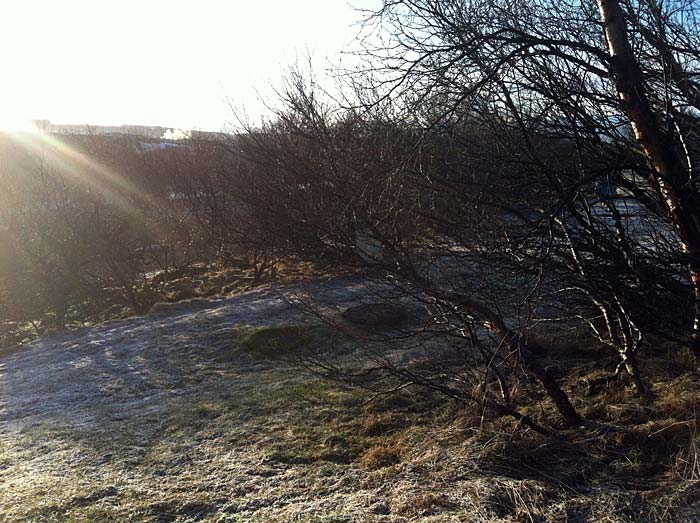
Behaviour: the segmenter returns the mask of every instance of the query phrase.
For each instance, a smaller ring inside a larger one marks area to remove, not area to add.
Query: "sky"
[[[1,0],[0,5],[0,130],[22,129],[29,119],[47,119],[54,123],[84,123],[96,125],[140,124],[218,131],[233,121],[230,103],[255,119],[267,111],[259,99],[271,95],[270,86],[279,84],[285,69],[311,55],[315,70],[322,71],[342,58],[346,64],[353,58],[340,52],[352,48],[363,15],[355,9],[375,5],[372,0],[168,0]]]

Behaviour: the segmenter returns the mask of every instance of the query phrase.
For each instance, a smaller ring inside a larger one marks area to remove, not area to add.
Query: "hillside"
[[[663,503],[676,499],[679,508],[695,499],[693,483],[667,497],[664,478],[622,471],[626,458],[604,464],[600,455],[582,453],[580,441],[530,437],[506,419],[491,422],[422,391],[405,392],[366,404],[367,394],[322,381],[273,357],[261,357],[246,349],[250,334],[283,325],[313,326],[315,320],[290,302],[299,290],[289,286],[273,285],[221,300],[196,300],[160,306],[148,316],[114,322],[42,340],[0,356],[0,520],[13,522],[106,521],[180,522],[191,521],[325,522],[580,521],[655,521],[675,515]],[[304,286],[318,306],[331,311],[388,296],[388,289],[357,277],[343,277]],[[346,355],[357,344],[339,335],[329,334],[323,339],[329,352]],[[593,450],[613,444],[600,437]]]

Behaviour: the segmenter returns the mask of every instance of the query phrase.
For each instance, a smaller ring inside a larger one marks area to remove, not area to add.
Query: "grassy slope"
[[[494,418],[417,390],[363,404],[364,394],[321,381],[284,365],[269,354],[257,354],[252,340],[266,340],[266,326],[253,329],[214,329],[216,314],[201,320],[197,341],[178,345],[178,328],[159,331],[127,361],[129,369],[152,351],[159,351],[158,370],[168,369],[145,383],[130,381],[125,370],[119,381],[97,382],[115,390],[91,392],[121,401],[85,401],[91,407],[39,416],[29,404],[20,416],[0,422],[0,521],[169,522],[188,521],[329,522],[644,521],[692,521],[699,503],[696,420],[700,389],[696,377],[684,371],[671,347],[657,346],[646,361],[656,396],[642,401],[617,384],[581,397],[579,409],[618,428],[610,432],[594,427],[562,434],[562,438],[547,440],[530,433],[508,419]],[[568,387],[581,387],[596,373],[587,362],[595,348],[578,347],[549,355],[551,365],[557,364]],[[128,391],[136,399],[155,389],[160,393],[154,402],[122,402]],[[543,405],[535,401],[527,408],[533,417],[546,417]],[[61,362],[61,366],[79,365],[82,358]],[[46,413],[45,400],[38,398],[39,412]],[[0,361],[11,369],[11,359]]]

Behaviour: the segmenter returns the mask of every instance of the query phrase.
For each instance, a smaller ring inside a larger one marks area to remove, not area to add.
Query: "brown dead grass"
[[[360,467],[371,470],[375,470],[399,464],[403,453],[408,450],[396,443],[385,442],[381,442],[369,448],[361,454],[357,462]]]
[[[415,492],[407,492],[395,497],[391,500],[391,504],[393,511],[399,514],[410,518],[423,517],[435,515],[455,506],[444,492],[427,492],[421,489]]]

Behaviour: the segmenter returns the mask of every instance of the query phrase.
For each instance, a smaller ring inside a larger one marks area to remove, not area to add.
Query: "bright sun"
[[[10,114],[0,114],[0,132],[27,133],[37,133],[39,130],[33,120],[23,117]]]
[[[382,4],[377,0],[270,0],[254,2],[214,0],[191,2],[183,0],[122,0],[118,2],[101,2],[93,0],[0,0],[0,47],[3,51],[0,90],[0,131],[33,131],[25,117],[46,119],[55,124],[119,125],[126,124],[158,125],[187,129],[219,130],[234,119],[231,104],[254,118],[269,111],[259,97],[274,97],[270,84],[276,84],[285,73],[287,64],[303,63],[307,53],[312,53],[320,71],[339,58],[341,49],[356,36],[357,29],[352,24],[364,17],[349,5]]]

